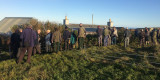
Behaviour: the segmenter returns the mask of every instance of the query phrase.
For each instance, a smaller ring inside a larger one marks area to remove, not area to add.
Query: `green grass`
[[[51,79],[60,80],[159,80],[160,78],[160,69],[158,64],[151,64],[151,62],[155,62],[160,63],[160,56],[156,50],[160,49],[158,48],[153,47],[135,48],[137,47],[126,48],[126,49],[119,45],[115,45],[117,46],[101,47],[96,47],[94,46],[83,50],[79,50],[63,51],[58,53],[58,54],[54,53],[50,54],[38,55],[32,56],[31,64],[24,63],[27,58],[27,56],[25,56],[24,62],[21,63],[23,64],[16,64],[15,60],[13,59],[6,59],[9,58],[9,53],[4,52],[1,54],[0,61],[0,79],[3,80],[19,80],[23,79],[30,80],[53,80]],[[146,56],[153,56],[157,58],[149,58]],[[150,51],[146,49],[150,49],[152,51]],[[150,53],[154,52],[155,53],[151,54]],[[132,54],[133,55],[128,55],[128,54]]]

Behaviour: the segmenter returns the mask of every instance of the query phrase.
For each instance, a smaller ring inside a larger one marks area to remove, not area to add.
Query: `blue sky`
[[[114,26],[131,27],[160,27],[160,0],[0,0],[0,20],[1,20],[5,17],[32,17],[36,18],[41,21],[46,21],[48,20],[52,22],[62,23],[65,16],[67,15],[70,23],[78,23],[91,24],[92,22],[92,14],[94,14],[94,24],[105,25],[106,25],[110,17],[114,23]]]

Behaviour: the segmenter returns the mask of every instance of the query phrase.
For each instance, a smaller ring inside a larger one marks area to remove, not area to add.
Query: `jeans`
[[[102,46],[102,35],[98,37],[98,40],[99,46]]]
[[[125,47],[128,47],[129,45],[129,39],[130,41],[129,37],[125,37],[124,44]]]
[[[112,45],[116,45],[116,37],[112,37]]]
[[[105,36],[104,39],[104,46],[108,46],[109,44],[109,36]]]
[[[64,49],[67,50],[69,49],[69,39],[68,39],[64,41]]]

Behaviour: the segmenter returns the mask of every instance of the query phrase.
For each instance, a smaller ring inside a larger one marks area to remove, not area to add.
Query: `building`
[[[113,23],[110,18],[108,23],[107,21],[107,25],[110,27],[113,27]]]
[[[67,16],[65,16],[65,19],[63,21],[63,25],[69,25],[69,19],[68,21]]]
[[[15,25],[22,25],[23,24],[30,23],[30,21],[34,18],[30,17],[6,17],[1,21],[0,22],[0,33],[11,33],[11,28]]]
[[[103,27],[107,25],[97,25],[87,24],[83,24],[83,27],[88,28],[97,28],[97,26],[100,26],[101,28],[105,28]],[[71,24],[67,25],[67,27],[72,28],[79,28],[79,24]]]

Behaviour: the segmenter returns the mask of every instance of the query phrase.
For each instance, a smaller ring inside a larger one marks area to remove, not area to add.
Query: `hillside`
[[[0,57],[0,79],[3,80],[16,80],[14,79],[22,80],[20,79],[29,80],[54,80],[52,79],[59,80],[94,80],[92,79],[101,80],[159,80],[160,78],[160,70],[159,66],[160,60],[160,56],[158,53],[159,47],[154,47],[134,48],[128,48],[124,49],[122,46],[118,45],[118,46],[101,47],[99,48],[94,46],[83,50],[79,50],[63,51],[58,53],[58,54],[54,53],[50,54],[34,55],[32,58],[32,63],[28,64],[24,62],[21,64],[16,64],[15,59],[7,60],[9,54],[5,52],[2,53]],[[27,57],[28,56],[25,56],[25,61]]]

